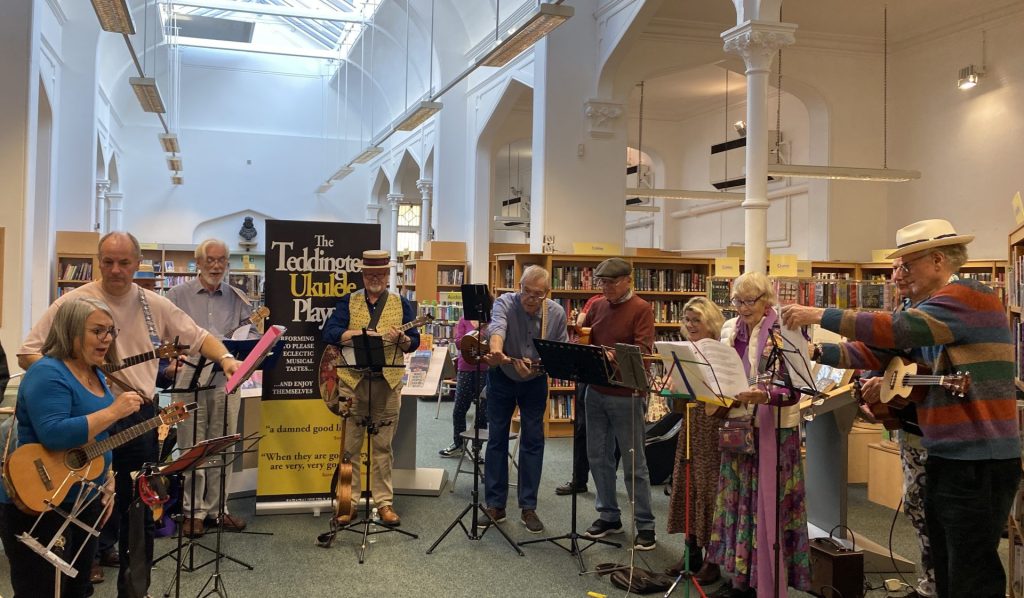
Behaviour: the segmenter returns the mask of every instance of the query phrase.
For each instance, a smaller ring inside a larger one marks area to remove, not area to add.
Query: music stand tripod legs
[[[434,550],[456,526],[461,526],[468,540],[481,540],[489,529],[493,528],[497,530],[520,556],[526,556],[523,552],[510,537],[491,516],[480,501],[480,465],[477,460],[482,444],[479,434],[480,429],[476,424],[475,420],[479,418],[481,385],[479,367],[473,373],[474,387],[473,394],[476,413],[474,417],[474,438],[472,442],[473,484],[470,502],[435,541],[425,553],[432,554]],[[466,527],[462,520],[468,513],[472,513],[470,527]],[[482,526],[480,524],[481,520],[489,522]]]
[[[543,542],[550,542],[561,548],[577,558],[581,576],[586,572],[586,567],[581,553],[595,544],[599,543],[617,548],[622,548],[620,543],[598,538],[590,538],[577,533],[577,494],[575,490],[581,481],[584,485],[587,480],[577,480],[575,467],[573,467],[571,486],[574,490],[571,494],[571,519],[570,530],[567,534],[519,542],[518,546],[525,546],[531,544]],[[571,462],[575,464],[576,456],[576,444],[574,441]],[[573,409],[573,424],[576,425],[576,419],[578,415],[578,409]],[[562,545],[558,540],[569,540],[569,546]],[[580,548],[580,539],[590,543]]]

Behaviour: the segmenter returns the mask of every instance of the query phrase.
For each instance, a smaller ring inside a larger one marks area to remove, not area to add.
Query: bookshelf
[[[56,231],[56,252],[55,275],[51,300],[100,277],[97,255],[99,236],[98,232]]]
[[[402,276],[402,295],[412,301],[441,301],[447,299],[447,293],[460,291],[461,284],[468,281],[468,267],[465,260],[437,260],[419,259],[405,261]]]
[[[180,244],[141,243],[143,262],[152,264],[155,273],[164,278],[157,290],[163,294],[170,288],[191,280],[198,275],[195,254],[196,245]],[[231,249],[230,268],[227,281],[244,292],[256,308],[263,303],[264,263],[264,255]]]
[[[1024,391],[1024,325],[1021,306],[1024,288],[1024,225],[1019,225],[1008,234],[1008,262],[1004,263],[1000,273],[1000,261],[992,262],[992,285],[1002,289],[1009,323],[1015,346],[1015,367],[1014,382],[1017,389],[1018,422],[1024,425],[1024,402],[1018,399]],[[1024,530],[1024,492],[1019,490],[1012,504],[1008,525],[1008,536],[1010,548],[1009,560],[1008,595],[1013,598],[1024,598]],[[986,282],[985,264],[972,261],[967,264],[977,267],[968,269],[967,265],[962,269],[978,275],[977,279]]]

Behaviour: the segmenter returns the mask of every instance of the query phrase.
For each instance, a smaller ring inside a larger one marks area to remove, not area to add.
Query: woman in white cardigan
[[[732,576],[732,585],[715,595],[740,598],[773,596],[773,585],[779,588],[779,596],[787,596],[787,586],[806,591],[810,586],[810,575],[804,480],[800,451],[798,396],[791,396],[787,390],[760,383],[739,394],[728,418],[751,418],[754,428],[753,452],[749,453],[723,451],[714,519],[708,558]],[[772,348],[772,329],[778,330],[779,318],[774,306],[775,298],[770,281],[764,274],[751,272],[740,276],[734,281],[731,293],[732,303],[739,315],[723,327],[722,340],[736,349],[751,379],[762,372],[764,363]],[[782,528],[778,575],[774,573],[776,516]],[[781,414],[781,424],[776,435],[777,419]],[[777,464],[781,464],[781,474],[776,476]]]

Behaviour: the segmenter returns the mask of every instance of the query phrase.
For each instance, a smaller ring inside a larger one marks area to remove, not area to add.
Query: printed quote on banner
[[[257,502],[303,501],[329,499],[331,478],[338,459],[340,438],[340,418],[327,409],[318,389],[318,368],[324,345],[321,339],[321,327],[330,316],[339,298],[362,288],[361,255],[364,250],[379,247],[380,225],[268,220],[266,224],[267,245],[265,294],[271,313],[271,323],[285,326],[288,330],[282,341],[281,355],[273,367],[264,373],[257,492]]]

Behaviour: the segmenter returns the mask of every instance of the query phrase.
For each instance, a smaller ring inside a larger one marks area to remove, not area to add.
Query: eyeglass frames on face
[[[88,331],[96,336],[98,340],[103,341],[108,339],[113,340],[118,336],[118,331],[115,327],[112,326],[108,327],[100,327],[91,329]]]
[[[537,290],[529,289],[525,286],[521,286],[521,294],[525,297],[535,299],[542,299],[548,294],[549,290]]]
[[[749,308],[755,306],[757,302],[763,298],[764,294],[762,294],[753,299],[746,300],[737,298],[733,298],[730,302],[734,307],[741,307],[741,306]]]
[[[226,265],[228,262],[228,258],[224,257],[216,258],[206,257],[204,260],[205,264],[209,266],[218,265]]]
[[[918,257],[911,260],[904,260],[899,266],[895,266],[893,271],[898,271],[903,275],[909,274],[910,270],[910,265],[931,255],[931,253],[927,253],[923,255]]]

